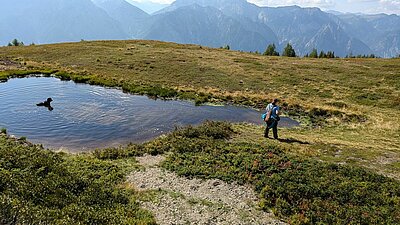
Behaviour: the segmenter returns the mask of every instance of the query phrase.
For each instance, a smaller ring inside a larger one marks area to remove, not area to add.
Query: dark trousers
[[[275,120],[271,118],[271,119],[268,120],[264,135],[266,137],[268,137],[269,131],[272,127],[273,131],[273,135],[275,139],[278,139],[278,131],[277,127],[278,125],[278,121]]]

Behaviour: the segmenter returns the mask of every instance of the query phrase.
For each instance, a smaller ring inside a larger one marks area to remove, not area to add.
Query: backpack
[[[262,114],[262,119],[264,122],[268,122],[271,117],[272,110],[273,108],[272,109],[265,111],[267,112]]]
[[[274,115],[270,115],[270,119],[277,121],[280,121],[280,119],[279,115],[275,114]],[[279,107],[276,106],[271,110],[270,109],[271,113],[275,108],[276,107],[278,108],[277,111],[278,109],[279,111]]]

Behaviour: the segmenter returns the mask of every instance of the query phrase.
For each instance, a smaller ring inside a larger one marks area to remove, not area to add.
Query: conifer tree
[[[22,42],[20,42],[16,39],[12,40],[8,45],[9,46],[24,46],[24,43]]]
[[[282,55],[288,57],[296,57],[296,55],[295,51],[290,43],[288,43],[286,47],[285,47],[283,52]]]
[[[335,53],[331,51],[328,51],[326,55],[326,58],[335,58]]]
[[[322,49],[319,55],[319,58],[325,58],[328,56],[326,54]]]
[[[271,56],[279,56],[279,54],[276,50],[276,48],[275,44],[269,44],[265,52],[264,51],[264,55]]]
[[[314,48],[310,54],[309,57],[312,58],[318,58],[318,53],[316,48]]]

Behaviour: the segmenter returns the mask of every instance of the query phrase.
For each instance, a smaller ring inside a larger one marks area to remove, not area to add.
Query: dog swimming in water
[[[47,98],[47,100],[43,102],[36,104],[38,106],[43,106],[47,107],[51,105],[49,104],[53,101],[52,98]]]
[[[53,100],[51,99],[53,98],[47,98],[47,100],[43,102],[36,104],[38,106],[43,106],[48,108],[50,112],[51,111],[53,110],[53,109],[50,104]]]

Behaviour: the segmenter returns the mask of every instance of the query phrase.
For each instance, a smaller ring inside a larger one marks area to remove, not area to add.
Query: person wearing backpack
[[[280,108],[277,104],[279,101],[279,99],[274,99],[271,103],[270,102],[266,108],[266,112],[265,121],[267,125],[264,133],[264,137],[269,138],[268,133],[269,135],[269,131],[272,127],[273,130],[273,133],[274,139],[278,139],[278,129],[277,131],[278,122],[280,119],[279,114],[280,116]]]

